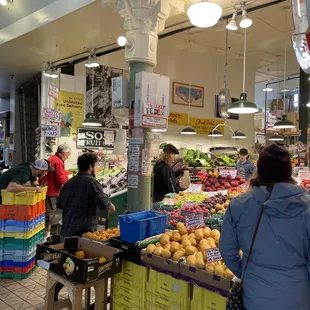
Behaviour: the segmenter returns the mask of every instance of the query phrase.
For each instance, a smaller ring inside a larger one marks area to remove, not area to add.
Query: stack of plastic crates
[[[2,200],[2,204],[0,207],[0,278],[6,278],[23,279],[28,277],[35,269],[35,263],[36,245],[44,239],[45,217],[45,202],[47,187],[44,187],[42,193],[37,193],[33,191],[17,193],[12,193],[5,190],[1,190]]]

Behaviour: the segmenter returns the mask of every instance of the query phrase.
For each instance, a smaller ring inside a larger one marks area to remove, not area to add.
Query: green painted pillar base
[[[138,189],[128,188],[127,200],[128,206],[128,212],[136,212],[140,211],[149,210],[151,206],[151,177],[149,176],[146,177],[141,175],[139,171],[139,182]],[[143,71],[152,73],[154,68],[155,67],[151,65],[146,63],[136,62],[130,64],[130,70],[129,93],[129,103],[134,102],[135,98],[135,90],[136,74]],[[144,145],[140,147],[140,153],[139,155],[140,161],[139,165],[141,169],[141,154],[142,148],[146,147],[145,143],[147,134],[151,129],[143,129],[144,137]]]

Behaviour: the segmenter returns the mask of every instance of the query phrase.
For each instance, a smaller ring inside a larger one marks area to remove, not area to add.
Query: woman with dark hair
[[[219,247],[224,261],[228,268],[240,279],[244,276],[243,287],[243,299],[245,310],[310,310],[310,196],[305,190],[296,184],[291,175],[292,171],[289,153],[280,147],[273,144],[264,148],[260,154],[256,176],[250,182],[250,191],[232,200],[225,214]],[[240,248],[243,252],[243,257],[239,256]],[[250,257],[246,270],[245,267],[250,253]],[[252,251],[249,250],[254,239]]]

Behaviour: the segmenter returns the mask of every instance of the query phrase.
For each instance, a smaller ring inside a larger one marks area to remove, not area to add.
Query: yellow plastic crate
[[[38,193],[34,191],[24,191],[26,192],[15,193],[15,204],[18,205],[34,205],[41,201],[40,199],[41,197],[41,193]]]
[[[15,194],[11,192],[7,192],[7,190],[1,190],[2,202],[3,205],[15,205]]]
[[[175,304],[171,304],[167,306],[157,303],[151,303],[147,302],[146,305],[146,309],[149,310],[190,310],[190,308],[188,307],[183,307],[179,305]],[[204,310],[203,308],[199,308],[199,310]]]
[[[42,224],[42,225],[35,229],[29,232],[25,233],[19,233],[11,232],[13,233],[7,232],[0,232],[0,238],[9,238],[24,239],[28,239],[32,237],[36,234],[45,229],[45,224]]]
[[[147,309],[145,300],[143,300],[135,296],[128,296],[130,297],[124,296],[126,295],[121,293],[123,292],[118,292],[114,294],[113,298],[115,303],[121,306],[131,309],[135,309],[139,308],[143,309]]]
[[[133,310],[131,309],[140,310],[144,310],[147,308],[142,308],[134,306],[130,304],[131,305],[120,305],[114,302],[113,305],[113,310]]]
[[[122,264],[122,272],[113,277],[114,281],[118,281],[116,280],[122,281],[128,286],[134,286],[138,287],[143,290],[147,289],[146,288],[146,284],[148,280],[149,269],[145,267],[137,265],[128,261],[124,260]]]
[[[147,292],[150,293],[147,297],[147,301],[150,302],[155,301],[160,303],[164,305],[168,305],[172,303],[184,307],[188,307],[190,302],[190,284],[187,282],[173,278],[174,277],[157,272],[153,270],[150,270],[149,279],[147,286]]]
[[[46,200],[47,191],[48,187],[46,186],[42,188],[42,192],[40,194],[40,200],[37,202],[43,201],[41,200]]]
[[[129,298],[130,298],[133,296],[139,298],[143,300],[146,300],[146,291],[137,286],[131,285],[129,284],[131,283],[125,280],[124,282],[122,278],[120,278],[120,279],[113,282],[114,285],[113,290],[113,291],[117,293],[114,295],[117,295],[119,291],[121,294]]]

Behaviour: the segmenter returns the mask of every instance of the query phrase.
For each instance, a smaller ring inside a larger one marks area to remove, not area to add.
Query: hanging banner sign
[[[213,248],[207,249],[205,251],[205,255],[207,263],[210,263],[220,261],[222,260],[222,257],[220,253],[219,248],[215,247],[217,248]]]
[[[58,95],[59,91],[57,87],[51,83],[49,83],[48,86],[48,96],[49,96],[57,100],[58,99]]]
[[[186,126],[188,121],[188,114],[182,113],[170,112],[168,119],[168,124],[171,125]]]
[[[60,128],[59,126],[47,125],[42,125],[41,128],[41,136],[44,137],[60,137]]]
[[[92,129],[78,128],[77,131],[77,148],[97,148],[110,149],[114,148],[115,140],[115,131],[104,129]]]
[[[62,112],[54,109],[47,108],[43,108],[42,113],[42,119],[48,120],[54,122],[60,123],[62,120]]]
[[[190,123],[191,127],[195,129],[198,135],[199,134],[203,135],[207,135],[219,124],[223,124],[224,122],[225,121],[209,119],[199,118],[190,118]],[[223,126],[219,126],[218,129],[223,135],[224,133],[224,128]]]
[[[147,151],[146,153],[145,149],[142,149],[142,154],[141,173],[142,176],[150,176],[152,172],[151,157],[147,155]]]
[[[128,164],[127,167],[128,173],[138,173],[139,171],[139,158],[140,146],[138,145],[129,144],[128,146],[127,157]]]
[[[127,187],[130,188],[137,188],[138,186],[139,181],[138,176],[139,175],[128,174],[127,183]]]
[[[201,228],[203,228],[206,226],[205,223],[204,216],[202,212],[197,212],[193,213],[189,213],[185,214],[184,218],[185,220],[185,225],[188,230],[193,230]]]

